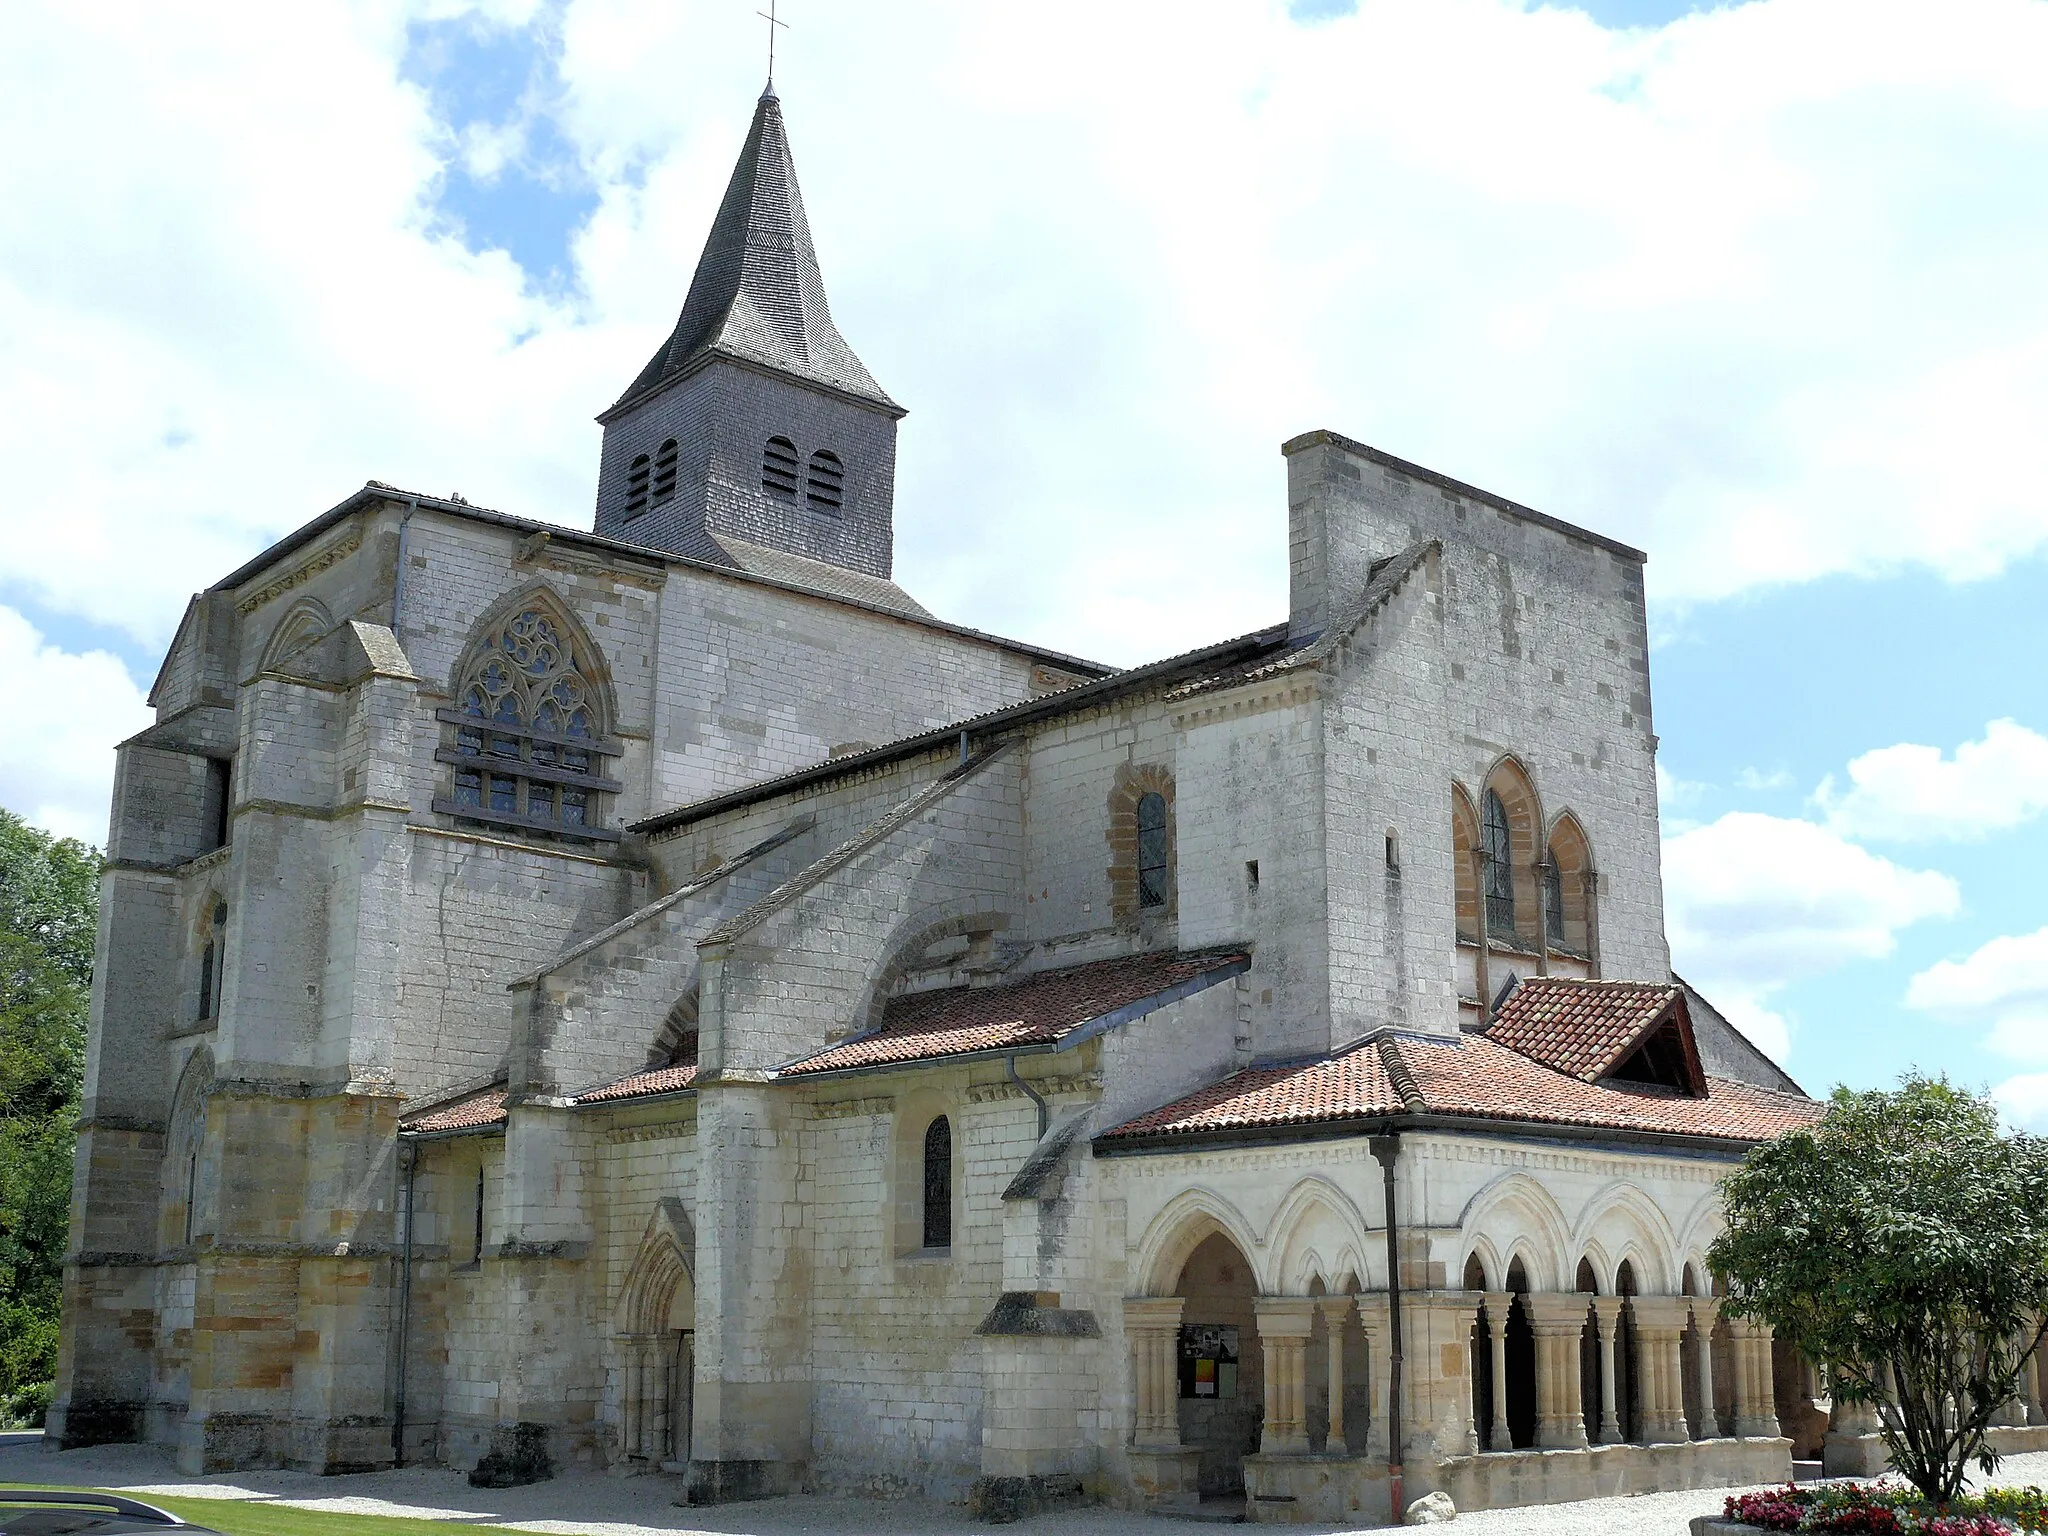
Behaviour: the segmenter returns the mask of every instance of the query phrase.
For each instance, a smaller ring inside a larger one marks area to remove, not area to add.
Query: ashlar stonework
[[[763,98],[676,329],[606,416],[595,534],[370,484],[194,598],[151,694],[157,721],[122,747],[112,817],[53,1440],[163,1442],[189,1472],[284,1466],[327,1472],[435,1461],[503,1480],[595,1464],[649,1474],[649,1498],[731,1499],[795,1490],[927,1491],[1007,1516],[1085,1499],[1168,1506],[1240,1492],[1257,1520],[1377,1520],[1436,1490],[1461,1508],[1772,1478],[1821,1433],[1804,1368],[1709,1294],[1717,1181],[1746,1148],[1818,1109],[1671,971],[1664,930],[1641,553],[1327,431],[1284,444],[1291,606],[1270,628],[1123,672],[935,619],[891,580],[896,405],[862,368],[831,319],[775,97]]]

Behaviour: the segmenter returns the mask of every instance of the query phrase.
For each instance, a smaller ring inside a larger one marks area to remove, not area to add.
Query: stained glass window
[[[1563,881],[1560,867],[1554,855],[1543,865],[1544,913],[1546,939],[1553,947],[1561,947],[1566,942]]]
[[[605,759],[619,750],[602,738],[598,692],[579,665],[574,642],[561,623],[539,608],[519,612],[483,639],[463,676],[454,710],[441,713],[454,726],[453,745],[438,754],[454,766],[451,797],[434,808],[451,814],[543,831],[567,830],[570,836],[614,836],[599,829],[593,795],[623,787],[605,775]]]
[[[1485,880],[1486,924],[1489,935],[1513,939],[1516,933],[1515,899],[1512,865],[1512,834],[1504,803],[1496,792],[1487,790],[1483,805],[1482,846]]]
[[[941,1115],[930,1123],[924,1137],[923,1160],[923,1246],[928,1249],[950,1248],[952,1232],[951,1177],[952,1167],[952,1140],[949,1120]]]
[[[1170,876],[1166,801],[1158,792],[1148,792],[1139,799],[1136,811],[1138,890],[1138,905],[1143,908],[1167,905]]]

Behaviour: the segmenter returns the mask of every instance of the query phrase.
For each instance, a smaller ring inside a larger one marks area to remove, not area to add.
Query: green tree
[[[1822,1120],[1754,1149],[1720,1187],[1728,1224],[1709,1252],[1709,1263],[1729,1283],[1729,1311],[1761,1322],[1830,1371],[1847,1401],[1875,1406],[1892,1464],[1929,1499],[1943,1505],[1961,1492],[1973,1459],[1988,1474],[1998,1462],[1985,1433],[2003,1405],[2020,1392],[2022,1370],[2040,1345],[2048,1305],[2048,1141],[2003,1133],[1991,1101],[1936,1079],[1911,1076],[1894,1091],[1836,1092]]]
[[[73,1145],[82,1076],[96,918],[100,856],[74,841],[53,839],[0,809],[0,1422],[38,1421],[55,1367],[62,1259],[67,1239]]]

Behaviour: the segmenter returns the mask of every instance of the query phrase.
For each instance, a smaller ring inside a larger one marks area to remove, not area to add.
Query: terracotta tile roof
[[[690,1063],[645,1071],[631,1075],[612,1083],[577,1095],[575,1102],[579,1104],[602,1103],[680,1091],[692,1085],[699,1069],[695,1063]]]
[[[784,1077],[947,1057],[978,1051],[1056,1042],[1086,1024],[1147,1002],[1179,987],[1192,992],[1234,973],[1249,962],[1243,953],[1227,949],[1186,954],[1173,952],[1138,955],[1030,976],[1006,985],[949,989],[908,995],[889,1002],[880,1027],[781,1069]]]
[[[1279,1066],[1250,1068],[1108,1131],[1105,1139],[1152,1134],[1179,1134],[1244,1127],[1315,1123],[1400,1112],[1403,1106],[1379,1052],[1369,1045],[1333,1058]]]
[[[1482,1034],[1438,1041],[1387,1037],[1333,1058],[1247,1070],[1106,1132],[1102,1140],[1324,1123],[1412,1112],[1697,1136],[1752,1143],[1818,1119],[1825,1107],[1809,1099],[1726,1079],[1708,1078],[1705,1098],[1691,1098],[1671,1089],[1628,1083],[1589,1083],[1530,1059]],[[1405,1106],[1402,1089],[1412,1086],[1417,1100]],[[1409,1080],[1400,1084],[1391,1068]]]
[[[1502,1045],[1590,1084],[1613,1069],[1650,1027],[1675,1006],[1683,1009],[1683,989],[1678,985],[1540,977],[1523,980],[1500,1006],[1486,1034]]]
[[[502,1123],[507,1119],[504,1104],[507,1084],[500,1082],[455,1098],[429,1104],[401,1118],[401,1127],[405,1132],[425,1134],[475,1129]]]

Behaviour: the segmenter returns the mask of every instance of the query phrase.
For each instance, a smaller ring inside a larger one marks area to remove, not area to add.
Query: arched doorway
[[[623,1462],[649,1468],[689,1459],[693,1404],[695,1299],[693,1272],[694,1231],[679,1201],[668,1197],[658,1203],[621,1295],[618,1314],[620,1329],[614,1340],[618,1373],[618,1454]]]
[[[1505,1341],[1506,1392],[1505,1405],[1511,1441],[1515,1449],[1531,1448],[1537,1443],[1537,1423],[1534,1336],[1527,1315],[1526,1297],[1530,1288],[1524,1265],[1518,1256],[1509,1266],[1505,1289],[1516,1297],[1506,1322]]]
[[[1641,1444],[1640,1399],[1638,1391],[1638,1351],[1632,1300],[1625,1300],[1618,1323],[1616,1400],[1623,1441]],[[1631,1262],[1624,1260],[1617,1271],[1615,1293],[1626,1299],[1638,1294],[1637,1278]]]
[[[1594,1314],[1590,1298],[1598,1292],[1597,1276],[1589,1259],[1581,1258],[1575,1277],[1575,1289],[1587,1297],[1587,1319],[1581,1335],[1580,1362],[1582,1415],[1589,1445],[1601,1443],[1603,1349],[1597,1318]]]
[[[1263,1413],[1263,1377],[1254,1306],[1256,1287],[1251,1264],[1227,1236],[1215,1231],[1194,1248],[1183,1265],[1174,1293],[1184,1298],[1176,1362],[1180,1444],[1201,1450],[1198,1488],[1203,1497],[1243,1493],[1243,1457],[1258,1450]]]

